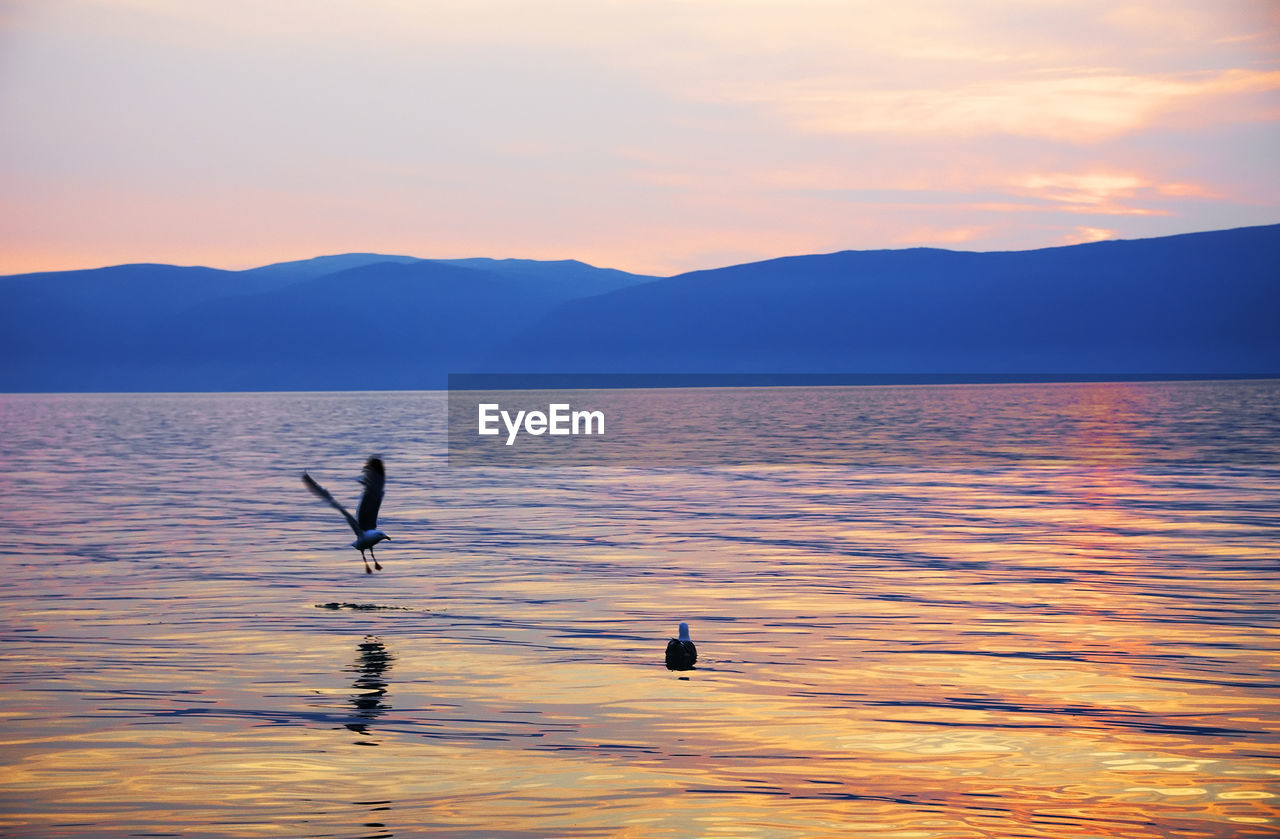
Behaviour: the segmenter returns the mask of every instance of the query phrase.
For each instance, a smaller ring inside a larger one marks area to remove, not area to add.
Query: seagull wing
[[[359,527],[364,531],[375,529],[377,525],[377,519],[384,492],[385,474],[383,463],[379,458],[374,457],[367,460],[359,480],[365,487],[357,512],[357,519]]]
[[[357,537],[363,536],[363,532],[356,520],[341,504],[337,502],[329,492],[321,486],[308,474],[304,472],[302,478],[304,483],[311,492],[342,513]]]

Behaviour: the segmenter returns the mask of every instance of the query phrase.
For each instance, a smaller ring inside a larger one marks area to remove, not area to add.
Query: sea
[[[0,605],[0,835],[12,837],[862,837],[873,839],[1280,836],[1280,381],[1163,382],[663,389],[609,395],[640,415],[679,403],[718,418],[711,452],[686,438],[674,459],[472,466],[450,460],[444,392],[0,395],[0,540],[5,560]],[[388,477],[379,526],[392,537],[374,550],[383,570],[367,575],[342,516],[305,491],[304,469],[353,509],[364,459],[382,456]],[[685,621],[699,652],[693,670],[667,670],[663,649]],[[726,461],[738,442],[762,455]]]

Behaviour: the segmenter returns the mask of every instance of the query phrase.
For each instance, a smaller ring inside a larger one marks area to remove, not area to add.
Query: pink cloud
[[[1065,245],[1081,244],[1114,239],[1118,237],[1117,231],[1108,229],[1092,227],[1076,227],[1073,231],[1062,238],[1059,243]]]
[[[892,244],[917,246],[924,245],[951,245],[972,242],[990,234],[994,228],[987,226],[966,226],[964,227],[942,228],[918,227],[904,232],[892,238]]]
[[[950,136],[1001,134],[1076,143],[1096,143],[1146,129],[1164,118],[1195,108],[1214,106],[1219,121],[1266,121],[1274,118],[1274,109],[1261,108],[1249,97],[1280,91],[1280,72],[1236,68],[1210,74],[1121,74],[1083,69],[1067,71],[1048,78],[1035,76],[953,85],[941,79],[931,87],[884,90],[861,88],[855,80],[839,78],[814,79],[775,85],[741,95],[771,109],[803,132],[844,134],[944,134]]]

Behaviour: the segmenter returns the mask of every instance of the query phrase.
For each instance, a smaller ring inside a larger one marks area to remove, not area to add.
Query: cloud
[[[1117,231],[1109,229],[1090,227],[1076,227],[1074,231],[1063,238],[1059,243],[1066,245],[1089,243],[1114,239],[1118,237]]]
[[[1162,183],[1133,172],[1096,171],[1080,173],[1029,174],[1011,180],[1011,188],[1017,194],[1035,197],[1060,211],[1101,215],[1153,216],[1170,214],[1169,210],[1151,204],[1164,204],[1170,199],[1209,199],[1219,197],[1215,192],[1203,186],[1191,183]]]
[[[962,244],[977,240],[993,231],[991,226],[963,226],[950,228],[918,227],[903,231],[892,238],[891,243],[897,245],[919,245],[923,243],[934,246]]]
[[[1280,23],[1273,0],[1207,5],[1201,0],[909,0],[888,4],[857,0],[275,0],[41,0],[0,18],[1,188],[0,271],[146,260],[246,265],[339,250],[373,250],[431,255],[572,256],[640,270],[669,271],[790,253],[921,244],[1003,249],[1042,246],[1105,232],[1131,237],[1277,221]]]
[[[1096,206],[1107,204],[1118,198],[1132,197],[1139,188],[1147,186],[1147,182],[1138,175],[1102,173],[1072,174],[1061,173],[1048,175],[1038,174],[1025,176],[1014,181],[1015,186],[1040,194],[1055,202]]]
[[[894,90],[862,89],[844,79],[816,79],[767,87],[742,97],[767,108],[803,132],[843,134],[886,133],[911,135],[940,134],[956,137],[1002,134],[1072,143],[1095,143],[1148,128],[1169,115],[1197,108],[1213,108],[1218,121],[1262,121],[1275,119],[1277,107],[1246,99],[1252,95],[1280,92],[1280,71],[1233,69],[1210,74],[1145,76],[1078,70],[1052,78],[1019,78],[948,87],[943,81],[933,87]]]

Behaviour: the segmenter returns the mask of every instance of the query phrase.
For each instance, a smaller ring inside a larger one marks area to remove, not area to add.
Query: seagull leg
[[[362,561],[364,561],[365,570],[366,574],[371,574],[372,572],[365,557],[365,553],[363,549],[361,551]]]
[[[382,570],[382,566],[378,562],[372,548],[370,548],[369,551],[370,555],[373,559],[373,565],[376,570]]]

